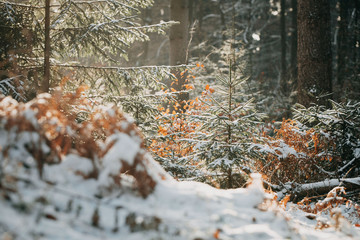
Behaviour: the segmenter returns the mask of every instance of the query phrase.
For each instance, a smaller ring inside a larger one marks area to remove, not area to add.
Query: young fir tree
[[[218,175],[220,186],[224,188],[231,188],[243,186],[246,174],[250,173],[254,160],[250,151],[250,146],[258,132],[257,126],[264,115],[257,112],[253,103],[255,99],[250,91],[246,94],[246,90],[252,89],[248,81],[251,76],[252,62],[248,61],[244,64],[244,56],[249,52],[242,49],[242,41],[238,38],[242,35],[238,31],[236,24],[236,5],[234,0],[231,5],[232,19],[231,23],[223,33],[223,39],[229,39],[224,41],[222,47],[214,52],[219,58],[216,69],[220,73],[216,78],[212,89],[208,84],[206,88],[208,96],[208,107],[202,116],[197,117],[203,122],[195,138],[197,143],[195,149],[199,152],[195,155],[197,161],[205,162],[206,168],[210,170],[212,175]]]
[[[182,179],[189,179],[201,181],[209,181],[213,184],[225,188],[240,187],[244,182],[245,172],[249,173],[253,162],[251,154],[248,150],[252,141],[258,130],[256,127],[262,117],[255,109],[253,93],[253,88],[248,80],[251,64],[244,61],[247,50],[240,49],[242,44],[240,34],[235,27],[236,5],[231,6],[233,18],[233,24],[223,33],[224,39],[231,39],[224,41],[219,49],[213,49],[211,55],[204,60],[208,74],[187,83],[196,85],[195,90],[190,93],[191,98],[184,106],[185,111],[176,112],[164,115],[165,121],[159,130],[159,135],[153,142],[151,146],[156,158],[174,175]],[[197,91],[205,88],[205,91]]]
[[[263,115],[256,112],[255,105],[253,104],[254,98],[247,96],[244,91],[244,85],[247,79],[241,73],[236,65],[233,65],[235,56],[224,54],[227,56],[228,70],[222,69],[222,75],[217,76],[214,88],[206,87],[209,92],[209,96],[208,107],[205,113],[199,117],[203,123],[198,132],[196,138],[197,144],[195,148],[198,150],[197,161],[205,161],[206,167],[214,173],[213,176],[219,176],[220,186],[226,188],[240,187],[244,182],[243,181],[246,177],[241,175],[244,173],[249,173],[253,162],[250,152],[248,151],[254,136],[257,134],[257,126]]]
[[[150,149],[155,153],[155,157],[167,170],[180,179],[189,179],[201,181],[208,181],[223,188],[239,187],[243,184],[247,174],[251,172],[252,166],[255,162],[253,153],[250,149],[252,141],[258,136],[258,126],[263,115],[256,112],[253,97],[245,94],[247,78],[241,73],[238,67],[232,64],[236,59],[235,52],[231,50],[231,44],[228,40],[224,48],[220,50],[223,61],[219,61],[219,75],[210,87],[208,83],[200,96],[195,96],[186,103],[182,112],[173,112],[165,111],[160,120],[162,124],[159,128],[157,137],[153,139]],[[180,107],[180,103],[173,107]],[[196,83],[193,80],[190,84]]]

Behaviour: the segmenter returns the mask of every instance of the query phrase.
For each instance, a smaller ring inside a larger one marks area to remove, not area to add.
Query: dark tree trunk
[[[270,73],[273,68],[270,62],[269,63],[269,59],[271,55],[271,50],[269,44],[272,40],[271,38],[272,32],[270,27],[266,27],[261,31],[260,44],[260,50],[259,59],[261,68],[259,69],[260,73],[258,77],[259,83],[259,87],[260,91],[267,91],[269,87],[273,88],[273,86],[269,85],[269,81],[268,83]],[[266,0],[266,3],[264,3],[263,12],[264,10],[264,19],[266,19],[266,21],[270,21],[271,15],[271,4],[270,0]]]
[[[141,65],[147,65],[148,63],[149,50],[150,42],[148,41],[144,41],[143,46],[143,53],[140,59],[139,58],[140,64]],[[152,13],[150,8],[147,8],[143,10],[142,15],[142,19],[143,25],[151,25],[152,23]]]
[[[43,92],[49,92],[50,80],[50,32],[50,4],[51,0],[45,0],[45,41],[44,60],[44,77],[43,82],[41,87]]]
[[[188,12],[190,13],[188,13],[189,19],[189,26],[190,26],[194,23],[195,19],[195,14],[196,4],[195,0],[188,0],[189,2]]]
[[[298,88],[297,99],[299,103],[307,107],[308,107],[313,103],[324,105],[328,105],[327,100],[330,96],[325,97],[321,97],[321,95],[332,93],[332,86],[331,82],[332,74],[331,62],[332,57],[331,50],[330,17],[330,2],[327,0],[298,0],[298,16],[297,20],[298,28]]]
[[[284,95],[288,95],[287,79],[287,75],[286,56],[286,26],[285,21],[286,21],[285,17],[285,13],[286,9],[285,0],[281,0],[280,5],[281,5],[280,18],[280,22],[281,42],[281,67],[280,86],[281,90]]]
[[[354,46],[353,44],[354,49],[353,56],[353,68],[352,70],[354,74],[353,77],[352,82],[353,82],[357,83],[355,85],[352,89],[354,97],[352,98],[359,100],[360,100],[360,73],[359,75],[360,69],[360,18],[360,0],[356,0],[355,2],[354,17],[354,21],[353,42]]]
[[[202,31],[203,15],[204,13],[203,0],[199,0],[198,6],[198,10],[197,15],[199,23],[198,24],[198,29],[197,34],[200,42],[202,41],[204,37],[204,33]]]
[[[339,17],[340,17],[338,34],[338,38],[337,40],[338,44],[337,61],[337,65],[338,69],[337,74],[337,85],[341,90],[343,87],[344,83],[345,75],[347,71],[348,49],[348,44],[349,44],[348,40],[349,36],[348,27],[349,22],[348,21],[349,1],[343,0],[344,1],[340,1]]]
[[[358,70],[356,70],[356,61],[357,63],[356,55],[357,47],[356,49],[357,40],[359,33],[358,29],[356,29],[357,24],[356,23],[356,10],[359,6],[360,2],[359,0],[354,1],[348,0],[341,0],[339,6],[339,18],[340,16],[337,43],[338,50],[337,53],[337,83],[338,95],[343,96],[344,91],[349,94],[355,90],[351,87],[352,81],[357,74]]]
[[[233,179],[232,170],[230,167],[227,171],[227,188],[233,188]]]
[[[292,22],[291,41],[291,58],[290,62],[291,66],[290,68],[292,81],[293,81],[295,87],[297,84],[297,0],[291,0],[292,14]]]
[[[179,22],[180,24],[173,25],[170,30],[170,65],[174,66],[177,65],[186,64],[187,62],[186,56],[187,56],[188,45],[189,15],[189,11],[188,0],[170,0],[170,14],[171,20]],[[175,90],[179,91],[184,90],[187,78],[186,74],[181,74],[181,72],[175,69],[172,73],[174,74],[177,80],[173,86]],[[189,99],[188,93],[180,93],[178,96],[179,105],[183,106],[185,101]]]
[[[225,14],[222,9],[223,0],[220,0],[218,4],[218,10],[220,17],[220,22],[221,20],[220,24],[222,31],[222,40],[224,41],[226,40],[226,36],[225,32],[226,28],[226,23]]]
[[[253,75],[253,53],[252,44],[253,40],[252,35],[252,19],[253,13],[252,9],[253,5],[253,1],[249,1],[249,7],[247,19],[247,26],[245,32],[248,34],[244,37],[248,41],[245,46],[248,51],[248,69],[247,73],[249,76],[249,81],[252,81]]]

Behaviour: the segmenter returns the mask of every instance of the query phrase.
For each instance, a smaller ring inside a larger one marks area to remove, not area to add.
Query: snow
[[[360,148],[356,148],[354,151],[354,156],[357,160],[358,159],[360,158]]]
[[[359,239],[360,235],[359,230],[355,229],[348,221],[343,218],[342,217],[339,223],[340,224],[339,228],[334,231],[334,228],[327,228],[323,230],[316,229],[319,227],[319,223],[327,224],[331,225],[335,225],[334,221],[331,217],[329,213],[310,214],[303,211],[298,208],[296,204],[288,203],[287,210],[285,214],[292,219],[293,224],[295,224],[300,235],[301,235],[306,239],[326,239],[330,240],[347,239]],[[336,209],[332,212],[341,211],[344,215],[344,209]],[[312,219],[308,218],[308,216],[312,216]]]
[[[105,156],[89,159],[72,152],[63,157],[60,163],[44,164],[42,178],[40,179],[37,168],[37,163],[28,147],[37,145],[45,153],[50,153],[50,149],[37,133],[24,131],[19,133],[13,129],[7,131],[0,126],[0,179],[1,183],[0,194],[0,239],[56,239],[77,240],[120,239],[139,240],[164,239],[168,240],[219,239],[225,240],[252,239],[359,239],[359,232],[349,222],[342,218],[338,222],[342,227],[331,227],[324,230],[315,230],[317,221],[308,219],[307,214],[289,203],[287,211],[282,210],[271,196],[264,191],[260,174],[251,174],[252,182],[248,187],[228,190],[217,189],[203,183],[189,181],[179,182],[173,179],[141,146],[140,138],[135,133],[115,132],[104,143]],[[136,175],[119,174],[124,163],[134,167],[138,174],[147,174],[155,183],[154,190],[145,196],[140,194],[140,185],[136,185]],[[318,215],[316,219],[329,222],[331,226],[337,226],[329,215]],[[121,183],[115,183],[113,176],[121,176]],[[94,177],[88,175],[98,169],[98,176]],[[27,111],[26,116],[31,119],[35,115]],[[104,186],[112,189],[104,192]],[[7,155],[2,149],[8,149]],[[359,179],[350,179],[358,183]],[[28,104],[24,109],[30,109]],[[7,104],[12,102],[7,100]]]
[[[297,151],[293,148],[289,146],[285,143],[282,141],[280,141],[280,143],[279,147],[275,148],[275,150],[277,150],[281,152],[282,154],[281,158],[285,158],[284,159],[288,157],[290,155],[294,155],[292,156],[298,157],[298,155]]]
[[[358,185],[360,185],[360,177],[355,177],[357,178],[347,178],[343,180],[343,181]]]
[[[81,157],[78,156],[73,154],[68,154],[63,160],[61,164],[61,166],[68,169],[73,171],[74,172],[79,171],[85,173],[83,174],[88,174],[92,172],[94,169],[92,164],[90,160],[89,162],[89,159]]]
[[[296,158],[300,158],[304,156],[304,153],[298,152],[292,147],[287,144],[282,140],[278,141],[277,141],[279,145],[278,147],[270,147],[269,145],[263,144],[259,144],[251,143],[250,145],[249,152],[254,148],[256,148],[259,152],[266,153],[270,153],[276,155],[280,158],[284,159],[291,155],[295,156]]]
[[[120,172],[122,165],[121,160],[126,161],[131,167],[134,163],[134,160],[140,149],[140,142],[137,142],[132,138],[128,135],[124,133],[116,133],[108,138],[105,145],[109,145],[114,143],[114,145],[106,154],[103,159],[103,169],[99,177],[101,185],[108,186],[112,183],[111,176],[115,176]]]
[[[334,187],[338,186],[340,183],[341,182],[337,179],[328,179],[330,180],[326,180],[319,182],[315,183],[303,184],[302,183],[301,188],[305,190],[310,189],[308,190],[313,189],[320,188],[329,186]]]
[[[310,224],[303,211],[298,210],[289,211],[294,220],[288,220],[289,216],[276,206],[270,205],[267,211],[258,206],[264,202],[271,201],[264,192],[260,174],[252,174],[252,184],[247,188],[220,190],[199,182],[178,182],[170,178],[158,181],[154,192],[144,199],[133,193],[120,190],[102,198],[97,197],[102,180],[90,179],[85,179],[75,174],[77,170],[87,172],[93,170],[89,160],[75,155],[68,155],[61,164],[45,166],[44,175],[52,184],[47,183],[23,173],[22,177],[29,179],[28,183],[19,182],[17,186],[17,197],[11,195],[11,202],[0,197],[0,237],[6,233],[13,235],[18,239],[67,239],[72,240],[79,239],[216,239],[214,234],[218,233],[219,239],[356,239],[349,236],[349,232],[345,233],[331,229],[324,231],[314,229],[315,222]],[[134,157],[139,144],[122,134],[118,134],[112,139],[118,139],[117,144],[114,144],[107,158],[107,164],[113,164],[115,157],[128,160]],[[92,218],[97,208],[99,216],[99,227],[92,226]],[[162,171],[152,159],[147,159],[155,168],[151,169],[154,175]],[[350,234],[354,235],[358,233],[350,226]],[[25,205],[26,211],[14,206]],[[47,204],[41,204],[42,197]],[[129,219],[134,216],[133,222]]]
[[[25,117],[34,127],[38,127],[37,119],[36,118],[36,114],[33,110],[27,109],[23,112],[23,113]]]

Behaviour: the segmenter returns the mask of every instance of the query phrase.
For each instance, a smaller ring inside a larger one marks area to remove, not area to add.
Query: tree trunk
[[[289,90],[287,86],[287,76],[286,57],[286,33],[285,14],[286,8],[285,4],[285,0],[281,0],[280,4],[281,4],[280,20],[281,44],[281,68],[280,85],[281,91],[284,95],[288,95]]]
[[[324,97],[320,97],[322,95],[331,93],[332,89],[331,80],[332,76],[331,72],[332,70],[331,65],[332,61],[331,46],[330,21],[330,2],[327,0],[298,0],[298,16],[297,20],[298,28],[298,76],[297,101],[308,108],[313,103],[324,105],[328,104],[327,99],[330,96]]]
[[[353,46],[355,50],[354,51],[352,55],[353,63],[353,70],[352,68],[353,76],[352,83],[354,87],[352,88],[352,92],[353,98],[359,100],[360,98],[360,73],[359,75],[360,69],[360,45],[359,47],[360,41],[360,0],[356,0],[354,4],[355,5],[354,14],[354,21],[353,42]]]
[[[357,42],[356,37],[359,33],[355,26],[360,26],[355,23],[356,7],[357,3],[359,6],[359,1],[342,0],[344,1],[340,1],[339,12],[339,18],[340,16],[339,25],[337,39],[337,45],[338,49],[337,54],[337,81],[336,85],[338,90],[338,97],[348,97],[344,95],[344,91],[349,94],[354,90],[351,86],[351,80],[357,73],[355,64],[353,64],[357,62],[355,55],[357,51],[356,46]]]
[[[45,0],[45,41],[44,60],[44,74],[43,83],[41,87],[43,92],[49,92],[50,80],[50,32],[50,4],[51,0]]]
[[[247,73],[249,76],[249,81],[252,81],[253,79],[253,56],[252,41],[253,43],[252,32],[253,28],[252,27],[253,5],[253,1],[249,1],[249,9],[247,19],[247,28],[245,32],[247,32],[247,34],[245,37],[246,40],[247,38],[247,43],[245,44],[245,48],[247,48],[248,52],[248,62],[247,66],[248,70]]]
[[[270,27],[265,27],[260,33],[261,35],[259,43],[260,48],[259,53],[259,59],[260,65],[259,63],[260,68],[258,69],[260,73],[258,77],[259,85],[259,90],[262,92],[267,91],[270,86],[270,84],[265,81],[269,81],[269,77],[270,73],[273,68],[272,64],[269,60],[269,59],[271,55],[271,48],[268,43],[272,41],[271,36],[273,33]],[[263,7],[264,17],[268,22],[271,17],[271,4],[270,0],[266,0]]]
[[[220,0],[217,6],[218,6],[218,10],[220,17],[220,24],[222,32],[222,40],[224,41],[226,40],[226,36],[225,32],[227,27],[226,28],[226,23],[225,14],[222,9],[222,6],[223,2],[224,1]]]
[[[231,189],[232,187],[233,189],[233,178],[231,166],[227,171],[227,188]]]
[[[291,41],[291,58],[290,62],[291,68],[290,66],[291,76],[292,80],[295,86],[297,85],[297,0],[291,0],[292,14],[292,22]]]
[[[148,63],[149,50],[150,42],[148,41],[144,41],[143,44],[143,53],[139,60],[140,61],[140,65],[147,65]],[[145,25],[151,25],[152,23],[152,17],[151,15],[152,13],[150,8],[147,8],[143,10],[142,15],[142,24]]]
[[[186,55],[187,57],[188,37],[189,14],[188,5],[188,0],[170,0],[170,14],[171,20],[179,22],[180,24],[173,25],[170,30],[170,65],[174,66],[177,65],[186,64],[187,62]],[[175,90],[179,91],[184,90],[187,78],[187,74],[183,74],[178,70],[173,70],[172,72],[177,80],[173,85]],[[180,93],[178,96],[178,101],[181,106],[183,106],[185,101],[189,99],[188,93]]]
[[[204,36],[204,34],[202,30],[203,19],[204,9],[203,5],[203,0],[200,0],[198,4],[199,5],[197,14],[198,16],[198,22],[199,20],[197,33],[200,43],[203,40]]]

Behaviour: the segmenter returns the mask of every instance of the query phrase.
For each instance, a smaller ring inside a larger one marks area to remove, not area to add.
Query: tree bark
[[[187,62],[186,56],[187,56],[188,41],[189,19],[189,7],[188,0],[170,0],[170,14],[171,20],[179,22],[179,24],[173,25],[170,29],[170,65],[174,66],[177,65],[186,64]],[[173,85],[175,90],[179,91],[184,90],[187,78],[187,74],[183,74],[178,70],[173,70],[172,72],[177,80]],[[189,99],[189,93],[180,93],[178,96],[178,102],[182,107],[185,101]]]
[[[50,50],[50,4],[51,0],[45,0],[45,41],[44,60],[44,75],[43,82],[41,87],[43,92],[49,92],[50,82]]]
[[[292,14],[292,22],[291,41],[291,58],[290,63],[291,67],[290,67],[292,82],[293,80],[295,87],[297,84],[297,0],[291,0]]]
[[[143,53],[140,59],[140,65],[147,65],[148,63],[149,50],[150,42],[148,41],[144,41],[143,44]],[[151,15],[152,13],[150,8],[147,8],[142,11],[142,24],[145,25],[151,25],[152,23],[152,17]]]
[[[356,52],[356,36],[358,33],[354,27],[354,16],[352,16],[356,8],[356,4],[359,4],[359,1],[343,0],[339,2],[339,18],[340,16],[339,25],[337,39],[337,48],[337,81],[336,86],[339,91],[338,93],[339,97],[343,95],[344,90],[349,93],[354,89],[349,89],[351,85],[351,77],[357,74],[352,71],[355,69],[354,63],[356,62],[355,54]]]
[[[287,79],[287,75],[286,56],[286,32],[285,13],[286,9],[285,0],[281,0],[280,5],[281,5],[280,18],[280,22],[281,42],[281,67],[280,86],[281,90],[284,95],[288,95]]]
[[[298,74],[297,101],[308,108],[313,103],[323,105],[328,105],[329,94],[327,97],[321,97],[321,95],[332,93],[332,85],[331,81],[332,75],[331,61],[332,57],[331,50],[330,17],[330,2],[327,0],[298,0],[298,16],[297,20],[298,28]]]
[[[246,40],[249,41],[245,44],[245,48],[248,49],[248,62],[247,66],[248,70],[247,73],[249,76],[249,81],[252,81],[253,79],[253,56],[252,41],[253,43],[252,33],[253,29],[252,28],[253,5],[253,1],[249,1],[249,7],[247,19],[247,24],[246,28],[247,36],[244,37],[248,39]]]
[[[198,16],[198,22],[199,20],[197,33],[200,43],[203,40],[204,36],[204,34],[202,30],[203,16],[204,13],[203,0],[200,0],[198,4],[199,5],[197,14]]]

